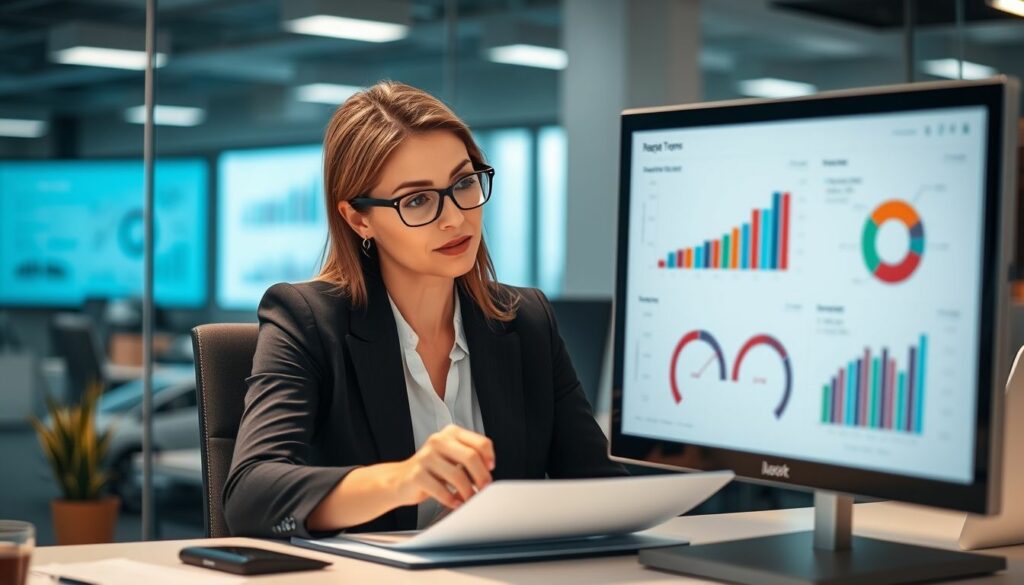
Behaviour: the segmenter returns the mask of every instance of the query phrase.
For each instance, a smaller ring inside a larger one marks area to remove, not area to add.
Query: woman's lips
[[[436,249],[437,252],[447,255],[458,255],[464,253],[468,248],[471,241],[471,236],[465,236],[455,240],[451,243]]]

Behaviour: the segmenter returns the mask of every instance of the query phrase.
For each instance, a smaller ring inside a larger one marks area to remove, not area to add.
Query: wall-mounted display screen
[[[141,297],[143,282],[143,164],[139,160],[0,162],[0,306],[77,306],[88,298]],[[194,309],[205,305],[207,297],[206,258],[207,249],[208,165],[202,159],[159,160],[155,172],[155,237],[154,294],[158,306]]]
[[[316,274],[327,235],[321,172],[321,145],[227,151],[218,160],[218,189],[217,304],[224,309],[251,309],[257,306],[264,292],[274,283],[309,280]]]

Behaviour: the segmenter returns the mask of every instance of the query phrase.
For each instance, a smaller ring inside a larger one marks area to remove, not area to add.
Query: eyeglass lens
[[[403,198],[400,202],[398,208],[403,220],[408,224],[414,226],[432,222],[438,216],[442,198],[439,192],[431,190],[417,192]],[[485,173],[475,173],[462,178],[452,186],[452,192],[456,203],[459,208],[466,210],[480,206],[485,202],[490,192],[490,176]]]

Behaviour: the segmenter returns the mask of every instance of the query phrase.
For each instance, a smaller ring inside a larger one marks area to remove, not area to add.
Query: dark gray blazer
[[[407,459],[415,450],[399,341],[395,322],[380,275],[371,268],[367,271],[368,304],[359,310],[327,283],[276,284],[267,291],[259,306],[259,336],[243,414],[224,494],[225,517],[232,534],[259,537],[311,536],[304,524],[310,512],[354,467]],[[539,290],[521,288],[517,318],[505,324],[488,320],[471,299],[459,290],[463,325],[469,348],[472,376],[487,436],[493,441],[496,454],[495,480],[616,476],[627,474],[623,467],[607,458],[607,440],[597,425],[557,329],[550,304]],[[350,531],[410,530],[416,527],[416,506],[400,507]]]

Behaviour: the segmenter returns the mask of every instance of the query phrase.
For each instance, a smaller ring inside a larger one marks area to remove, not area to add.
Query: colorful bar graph
[[[913,430],[913,422],[916,405],[915,390],[917,386],[916,372],[917,368],[916,357],[916,349],[912,346],[909,350],[909,356],[907,404],[907,415],[904,430],[909,431]]]
[[[869,427],[877,427],[879,423],[878,412],[878,405],[880,404],[879,395],[879,358],[876,357],[872,359],[872,380],[871,397],[869,406],[870,418]]]
[[[721,261],[721,268],[726,269],[730,268],[730,259],[732,255],[733,242],[730,234],[723,234],[722,243],[723,241],[722,249],[723,249]]]
[[[923,431],[923,405],[925,393],[925,379],[927,347],[927,335],[921,334],[916,344],[908,348],[905,365],[901,370],[896,354],[883,347],[880,355],[873,356],[870,348],[865,348],[864,353],[838,368],[822,388],[822,401],[821,422],[825,424],[900,432],[920,435]]]
[[[860,418],[860,394],[861,376],[860,359],[858,358],[856,362],[851,362],[850,364],[853,374],[853,389],[850,393],[850,403],[853,416],[850,420],[850,425],[855,425],[859,424]]]
[[[869,350],[865,349],[863,357],[861,360],[862,376],[860,394],[859,398],[860,402],[858,409],[858,426],[868,426],[868,400],[869,396],[868,389],[871,359]]]
[[[731,231],[730,264],[730,268],[734,270],[739,269],[739,256],[738,252],[741,244],[739,232],[740,232],[739,228],[735,227]]]
[[[880,366],[880,389],[878,399],[876,406],[877,410],[877,420],[880,427],[885,428],[887,397],[887,387],[889,363],[888,351],[887,348],[883,348]]]
[[[752,211],[752,215],[751,226],[752,224],[751,253],[751,266],[753,269],[757,269],[759,264],[758,244],[760,240],[760,218],[759,211],[755,209]]]
[[[744,224],[742,227],[742,241],[741,245],[742,267],[745,270],[750,268],[750,255],[751,251],[750,246],[750,224]]]
[[[780,270],[788,270],[789,230],[790,232],[790,197],[787,192],[782,198],[782,203],[781,240],[781,247]]]
[[[920,434],[922,429],[922,420],[925,384],[927,336],[922,335],[919,342],[918,360],[917,367],[917,383],[915,409],[913,427],[913,432]]]
[[[765,270],[780,271],[789,269],[789,260],[791,225],[791,193],[778,191],[772,193],[770,208],[751,210],[750,220],[730,228],[719,237],[688,248],[679,248],[668,252],[656,262],[659,269],[670,269]],[[688,261],[692,256],[693,262]]]

